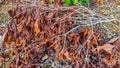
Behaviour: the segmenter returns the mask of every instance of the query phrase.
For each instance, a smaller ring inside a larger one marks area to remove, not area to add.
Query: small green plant
[[[63,0],[64,2],[67,6],[74,5],[75,5],[79,3],[85,6],[89,6],[89,0]]]
[[[71,0],[65,0],[64,3],[68,6],[73,5],[73,1]]]
[[[89,0],[79,0],[79,3],[86,6],[89,6]]]

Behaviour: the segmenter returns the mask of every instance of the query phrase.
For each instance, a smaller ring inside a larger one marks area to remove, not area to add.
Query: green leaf
[[[67,6],[73,5],[73,1],[71,0],[66,0],[64,1]]]
[[[77,0],[73,0],[74,5],[78,4],[80,2]]]
[[[89,6],[89,0],[79,0],[79,3],[86,6]]]
[[[75,5],[79,3],[86,6],[89,6],[89,0],[63,0],[63,1],[67,6],[74,5]]]

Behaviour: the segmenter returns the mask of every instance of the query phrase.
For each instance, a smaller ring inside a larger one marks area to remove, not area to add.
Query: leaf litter
[[[93,18],[97,16],[98,15],[93,15],[95,14],[90,12],[92,11],[87,11],[84,6],[77,6],[81,8],[76,9],[67,7],[54,7],[41,5],[39,6],[30,5],[28,6],[18,6],[15,8],[11,10],[9,10],[9,14],[11,17],[11,19],[6,29],[5,37],[3,43],[2,47],[3,49],[1,53],[0,54],[0,65],[2,66],[6,65],[9,68],[23,68],[21,67],[28,68],[47,67],[43,63],[48,60],[50,61],[53,67],[60,67],[60,65],[55,63],[65,63],[69,65],[71,65],[67,67],[75,66],[73,67],[80,68],[84,68],[99,67],[108,68],[112,66],[112,67],[119,68],[120,62],[120,49],[120,36],[111,40],[108,42],[104,43],[104,34],[101,32],[99,27],[96,27],[96,24],[99,24],[100,20],[96,23],[94,21],[91,24],[91,19],[89,20],[83,20],[84,18]],[[110,21],[110,22],[115,20],[117,19],[105,20],[102,17],[102,23],[103,22]],[[81,23],[86,21],[88,23],[86,24],[81,24]],[[83,12],[79,10],[83,8]],[[4,63],[8,61],[8,64]],[[11,49],[8,51],[6,50]],[[97,29],[92,29],[95,28]],[[9,59],[12,58],[11,60]]]

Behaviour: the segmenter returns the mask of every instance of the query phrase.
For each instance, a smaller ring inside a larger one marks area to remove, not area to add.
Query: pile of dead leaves
[[[87,27],[81,27],[80,25],[76,25],[76,21],[71,17],[76,16],[77,16],[77,12],[71,9],[64,9],[64,10],[60,8],[52,8],[48,6],[30,6],[26,7],[20,6],[18,7],[13,9],[9,11],[9,13],[12,19],[11,20],[8,25],[4,40],[2,47],[3,50],[0,54],[0,65],[3,66],[9,66],[6,68],[35,68],[39,67],[40,64],[44,62],[43,58],[46,54],[49,57],[46,59],[51,59],[52,61],[57,62],[60,60],[64,62],[66,62],[70,65],[72,65],[77,68],[81,68],[104,67],[114,67],[118,68],[120,64],[120,41],[120,37],[118,37],[114,39],[107,43],[103,43],[103,35],[97,28],[97,31],[93,31],[91,28]]]

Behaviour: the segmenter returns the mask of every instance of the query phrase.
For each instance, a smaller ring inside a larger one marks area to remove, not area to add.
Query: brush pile
[[[98,25],[105,22],[118,21],[115,19],[107,18],[107,19],[103,17],[97,15],[88,9],[83,6],[80,5],[75,7],[56,7],[48,5],[43,6],[39,5],[29,5],[29,7],[28,4],[23,6],[23,5],[18,6],[8,12],[11,17],[11,19],[6,30],[4,39],[1,52],[0,55],[0,65],[4,67],[11,68],[29,68],[46,67],[48,66],[44,63],[48,60],[52,60],[50,68],[51,67],[61,67],[61,65],[55,63],[58,63],[62,61],[62,62],[67,64],[63,67],[72,67],[72,66],[76,68],[97,68],[95,67],[107,68],[111,67],[118,68],[120,67],[120,36],[117,37],[108,42],[105,42],[105,37],[104,33],[102,33],[101,29]]]

